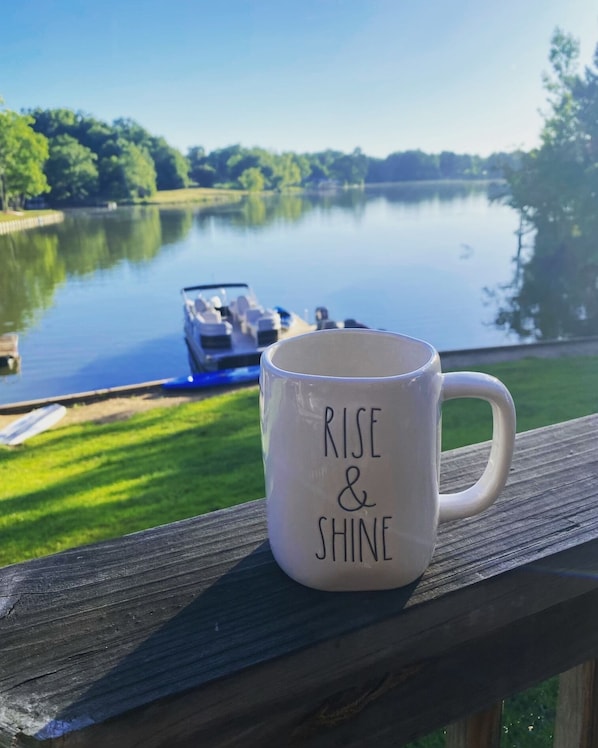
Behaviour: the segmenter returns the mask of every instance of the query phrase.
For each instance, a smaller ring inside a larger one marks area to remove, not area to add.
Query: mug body
[[[442,379],[438,354],[429,344],[391,332],[356,330],[320,330],[269,346],[262,356],[260,383],[260,404],[263,454],[266,485],[268,533],[272,551],[280,567],[295,580],[310,587],[326,590],[369,590],[399,587],[416,580],[428,566],[435,546],[438,520],[438,489],[440,450],[440,407]]]

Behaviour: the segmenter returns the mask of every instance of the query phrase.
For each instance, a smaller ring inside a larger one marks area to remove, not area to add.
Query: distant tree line
[[[421,180],[501,178],[506,167],[513,168],[518,164],[519,153],[495,153],[486,158],[475,155],[461,154],[445,151],[439,154],[428,154],[418,149],[392,153],[385,158],[374,158],[366,155],[358,148],[349,154],[330,149],[321,152],[305,154],[288,153],[278,154],[259,148],[245,148],[239,145],[233,145],[206,153],[202,147],[191,148],[188,153],[190,179],[199,186],[211,187],[219,185],[249,189],[280,189],[293,186],[308,187],[333,182],[342,185],[354,185],[368,183],[382,183]]]
[[[329,149],[318,153],[300,154],[292,152],[275,153],[262,148],[233,145],[206,153],[201,146],[191,147],[186,155],[172,146],[162,137],[153,135],[132,119],[120,118],[109,124],[83,113],[64,108],[48,110],[37,108],[19,114],[0,108],[0,209],[22,206],[28,198],[45,194],[52,205],[83,205],[105,200],[124,202],[150,197],[158,190],[174,190],[194,185],[202,187],[223,187],[253,191],[273,190],[282,191],[294,187],[319,187],[329,184],[348,185],[419,180],[494,178],[501,176],[504,168],[516,164],[520,154],[497,153],[487,158],[445,151],[439,154],[427,154],[419,150],[392,153],[384,159],[368,157],[358,148],[349,154]]]

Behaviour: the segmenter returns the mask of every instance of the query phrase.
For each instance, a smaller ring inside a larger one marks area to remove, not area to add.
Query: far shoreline
[[[150,196],[116,203],[103,201],[82,205],[83,204],[62,205],[58,208],[30,209],[0,211],[0,233],[8,233],[8,226],[3,230],[3,225],[12,224],[11,231],[59,222],[64,216],[63,211],[76,210],[89,210],[110,209],[109,205],[116,207],[148,206],[165,207],[179,205],[195,205],[205,207],[238,203],[249,196],[269,197],[275,195],[296,196],[355,190],[367,191],[392,187],[453,186],[504,184],[506,180],[498,178],[473,178],[471,179],[447,179],[413,180],[397,182],[370,182],[359,184],[336,185],[332,187],[320,188],[312,186],[290,188],[284,192],[256,191],[219,187],[190,187],[171,190],[161,190]],[[33,224],[33,219],[38,220],[37,224]]]

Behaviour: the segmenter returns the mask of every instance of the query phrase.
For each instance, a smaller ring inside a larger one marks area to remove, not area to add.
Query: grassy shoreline
[[[118,204],[122,206],[145,205],[166,206],[180,204],[214,205],[239,202],[249,193],[239,190],[212,188],[183,188],[185,189],[159,191],[153,196],[132,201],[125,201]],[[0,222],[21,221],[42,216],[46,216],[62,212],[62,209],[45,209],[0,211]],[[96,206],[61,206],[65,209],[80,207],[92,208]]]
[[[43,217],[60,213],[62,211],[49,209],[42,209],[40,210],[7,211],[0,211],[0,223],[11,222],[25,220],[32,218]]]
[[[262,196],[274,194],[268,191],[252,193],[242,189],[222,188],[189,187],[177,189],[157,191],[153,196],[123,201],[117,204],[121,206],[144,205],[169,206],[194,204],[205,206],[240,202],[244,198],[251,194]],[[373,189],[399,185],[407,186],[412,185],[419,186],[445,184],[490,184],[501,180],[490,179],[470,180],[455,179],[457,180],[420,180],[397,183],[368,183],[364,185],[352,185],[338,188],[339,190],[350,189]],[[14,220],[21,220],[32,217],[60,212],[60,210],[48,209],[41,210],[31,210],[0,212],[0,222]],[[290,188],[289,194],[308,194],[314,190],[299,188]],[[65,205],[64,209],[79,207]]]
[[[137,205],[149,205],[164,206],[182,204],[191,204],[214,205],[226,203],[233,203],[241,201],[248,193],[243,190],[224,189],[216,188],[190,188],[192,187],[175,190],[168,190],[158,191],[155,195],[145,198],[144,197],[126,204]]]
[[[20,448],[0,448],[0,566],[165,523],[264,496],[256,387],[173,405],[167,399],[144,412],[137,412],[124,420],[106,419],[62,425],[27,442]],[[516,403],[519,431],[598,412],[598,355],[557,359],[531,359],[474,367],[499,377],[510,390]],[[443,450],[491,438],[490,406],[483,401],[448,401],[443,407]]]

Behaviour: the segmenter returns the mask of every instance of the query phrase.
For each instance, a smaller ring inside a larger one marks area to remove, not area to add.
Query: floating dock
[[[14,333],[0,335],[0,374],[12,373],[18,370],[20,363],[20,356],[18,350],[18,335]]]

